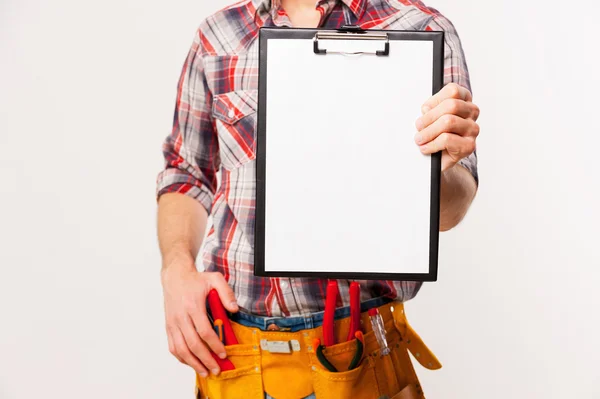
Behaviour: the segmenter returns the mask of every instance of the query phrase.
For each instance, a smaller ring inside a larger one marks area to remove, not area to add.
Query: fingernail
[[[236,301],[232,301],[230,304],[230,307],[233,308],[237,308],[237,306],[238,306]]]
[[[417,144],[421,144],[423,140],[422,135],[418,134],[416,134],[415,137],[415,141]]]
[[[205,372],[201,372],[200,375],[201,377],[206,378],[207,377],[207,373]]]
[[[424,114],[430,111],[430,108],[427,106],[423,106],[422,109],[423,114]]]
[[[217,368],[212,369],[211,371],[214,375],[218,375],[218,374],[220,370]]]
[[[222,359],[225,359],[227,355],[225,354],[227,353],[222,352],[224,353],[220,353],[218,356]]]
[[[427,147],[428,146],[424,145],[420,147],[421,152],[424,153],[426,152],[427,148]]]
[[[422,130],[423,126],[423,123],[421,118],[418,118],[415,123],[416,127],[419,131]]]

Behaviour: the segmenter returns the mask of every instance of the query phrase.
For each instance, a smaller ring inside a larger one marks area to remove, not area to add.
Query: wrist
[[[161,272],[163,273],[169,270],[175,270],[179,272],[192,271],[196,271],[195,259],[190,252],[183,249],[178,249],[176,248],[163,255],[162,262],[162,267]]]

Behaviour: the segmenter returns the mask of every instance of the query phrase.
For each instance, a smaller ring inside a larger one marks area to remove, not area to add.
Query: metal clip
[[[337,31],[320,31],[316,33],[313,39],[313,49],[315,54],[328,54],[327,50],[319,47],[319,40],[375,40],[384,42],[384,49],[373,52],[355,52],[349,53],[337,51],[331,51],[328,53],[348,54],[352,55],[367,54],[374,54],[378,56],[388,56],[390,51],[389,40],[389,36],[385,33],[371,32],[352,26],[347,26]]]
[[[286,353],[288,354],[293,352],[291,351],[300,351],[300,345],[297,340],[285,341],[270,341],[265,339],[261,339],[260,344],[262,350],[265,350],[271,353]]]

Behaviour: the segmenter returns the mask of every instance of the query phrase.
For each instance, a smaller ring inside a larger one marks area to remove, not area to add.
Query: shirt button
[[[281,281],[280,283],[280,287],[283,289],[287,289],[288,287],[288,283],[285,281]]]
[[[268,324],[267,330],[270,331],[278,331],[281,329],[275,324],[270,324],[269,326]]]
[[[235,112],[233,108],[231,108],[230,110],[229,108],[228,116],[229,118],[233,118],[235,116]]]

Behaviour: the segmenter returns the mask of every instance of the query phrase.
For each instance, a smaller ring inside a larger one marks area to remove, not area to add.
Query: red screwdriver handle
[[[223,333],[225,342],[225,345],[231,345],[238,344],[237,338],[236,338],[230,322],[226,311],[222,303],[216,290],[212,289],[208,295],[208,302],[211,313],[214,320],[220,319],[223,323]]]

